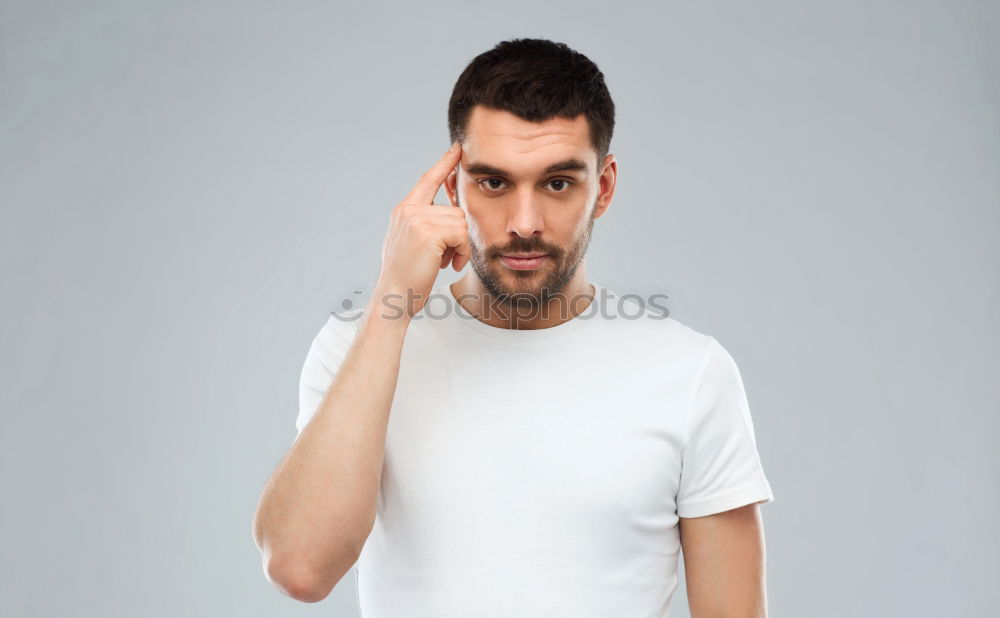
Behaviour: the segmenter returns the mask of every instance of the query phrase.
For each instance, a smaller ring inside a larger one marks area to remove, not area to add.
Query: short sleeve
[[[753,503],[773,502],[773,493],[764,472],[757,449],[753,424],[743,383],[737,366],[731,355],[711,336],[709,343],[705,365],[694,385],[685,441],[681,451],[681,472],[676,502],[678,516],[688,518],[710,515]]]
[[[297,438],[316,412],[335,376],[343,362],[356,334],[360,312],[340,314],[332,314],[312,341],[301,370],[299,389],[299,408],[296,420]]]

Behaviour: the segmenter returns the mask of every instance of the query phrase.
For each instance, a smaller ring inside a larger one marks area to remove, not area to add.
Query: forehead
[[[533,173],[555,162],[575,157],[587,162],[589,167],[594,161],[596,154],[590,141],[589,126],[583,113],[574,118],[553,117],[543,122],[530,122],[505,110],[499,110],[477,105],[472,109],[466,129],[466,139],[463,145],[463,161],[485,163],[508,170],[516,175]]]

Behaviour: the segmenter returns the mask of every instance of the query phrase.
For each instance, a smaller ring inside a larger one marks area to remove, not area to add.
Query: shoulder
[[[602,321],[615,338],[624,342],[632,349],[646,349],[687,364],[701,366],[718,343],[713,336],[692,327],[669,314],[664,303],[665,296],[661,295],[621,294],[614,290],[603,287],[598,291]]]

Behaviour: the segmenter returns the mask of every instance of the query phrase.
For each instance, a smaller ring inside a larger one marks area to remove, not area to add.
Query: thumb
[[[456,272],[461,271],[471,258],[471,249],[470,244],[466,243],[454,249],[454,255],[452,260],[453,264],[453,268]]]
[[[444,269],[452,259],[455,251],[455,247],[447,247],[442,256],[440,264],[440,269]]]

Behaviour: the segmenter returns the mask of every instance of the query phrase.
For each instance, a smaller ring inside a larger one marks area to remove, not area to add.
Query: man
[[[254,532],[270,580],[291,597],[311,603],[323,599],[350,568],[356,565],[360,608],[365,618],[517,616],[609,617],[668,616],[682,546],[693,618],[766,616],[764,542],[758,504],[774,499],[760,462],[743,384],[733,359],[715,339],[633,302],[616,302],[610,290],[587,279],[584,256],[595,220],[607,212],[615,190],[618,163],[608,151],[615,109],[600,71],[589,59],[558,42],[515,38],[476,57],[459,77],[449,104],[449,129],[454,143],[392,211],[375,292],[363,311],[330,317],[313,342],[302,369],[297,439],[267,484],[255,515]],[[436,275],[449,264],[458,272],[469,262],[472,268],[453,284],[435,284]],[[442,183],[452,206],[431,204]]]

